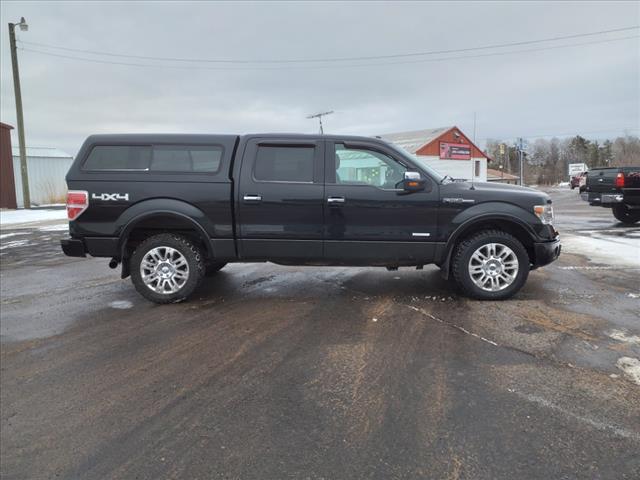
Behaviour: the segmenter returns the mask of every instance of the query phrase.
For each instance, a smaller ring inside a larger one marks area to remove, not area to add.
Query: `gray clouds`
[[[92,133],[121,132],[189,132],[316,131],[317,125],[304,117],[315,111],[332,109],[338,112],[327,119],[327,132],[371,134],[455,124],[471,133],[474,110],[478,116],[478,138],[607,131],[598,136],[623,134],[623,128],[637,128],[640,121],[640,43],[637,39],[511,55],[438,62],[330,69],[216,70],[188,70],[95,64],[19,51],[28,145],[53,145],[75,153],[84,137]],[[262,59],[360,56],[469,47],[640,25],[640,14],[637,2],[563,2],[343,3],[301,3],[36,2],[3,2],[1,8],[3,24],[25,15],[31,30],[18,36],[27,41],[110,52],[169,57]],[[1,39],[1,121],[16,125],[6,29]],[[595,40],[639,34],[633,31],[584,40]],[[131,62],[136,60],[101,57],[105,60]]]

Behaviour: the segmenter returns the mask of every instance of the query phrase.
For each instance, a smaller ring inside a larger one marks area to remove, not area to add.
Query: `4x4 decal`
[[[129,193],[122,194],[118,193],[105,193],[97,194],[93,193],[91,197],[93,200],[112,201],[117,201],[121,200],[128,201],[129,199]]]

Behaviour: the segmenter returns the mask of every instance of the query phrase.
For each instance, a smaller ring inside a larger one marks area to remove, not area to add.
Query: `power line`
[[[193,70],[222,70],[231,71],[254,70],[286,70],[324,69],[339,68],[369,67],[427,63],[455,60],[479,58],[517,54],[559,49],[581,46],[608,43],[631,39],[640,38],[640,34],[631,36],[562,45],[508,51],[504,52],[494,52],[483,54],[445,57],[394,62],[364,63],[329,65],[306,65],[290,66],[284,65],[268,66],[256,65],[228,67],[207,67],[188,65],[169,65],[112,61],[68,55],[21,47],[19,49],[23,51],[49,56],[93,63],[128,66]]]
[[[346,62],[355,61],[380,60],[399,58],[416,57],[441,54],[459,53],[498,48],[520,46],[600,35],[638,29],[640,26],[630,26],[613,29],[560,36],[524,41],[496,44],[483,46],[407,53],[350,57],[337,57],[302,59],[263,59],[259,60],[241,59],[205,59],[174,57],[160,57],[124,54],[72,48],[35,42],[21,41],[22,44],[78,53],[144,60],[198,63],[252,64],[312,63]]]

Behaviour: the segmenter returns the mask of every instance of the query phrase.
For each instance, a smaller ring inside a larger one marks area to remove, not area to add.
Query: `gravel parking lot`
[[[531,273],[527,284],[514,299],[503,302],[478,302],[459,296],[434,268],[413,269],[284,267],[268,264],[231,264],[204,284],[191,302],[163,307],[147,302],[102,259],[74,259],[63,256],[57,241],[67,233],[59,220],[3,227],[1,256],[0,373],[0,475],[3,479],[34,478],[257,478],[385,478],[593,478],[638,479],[640,463],[640,227],[618,224],[607,209],[589,207],[569,188],[551,190],[564,250],[558,262]]]

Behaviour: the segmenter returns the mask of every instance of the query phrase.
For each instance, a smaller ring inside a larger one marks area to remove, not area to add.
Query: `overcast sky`
[[[478,144],[487,138],[509,139],[518,136],[578,134],[596,138],[639,132],[640,114],[640,29],[602,35],[516,47],[381,61],[356,61],[314,64],[234,64],[172,62],[102,56],[24,44],[20,46],[70,56],[114,62],[161,65],[152,67],[92,63],[19,50],[27,144],[31,146],[54,146],[75,154],[86,135],[95,133],[148,132],[244,133],[269,131],[317,132],[317,123],[304,117],[318,111],[333,110],[337,113],[326,119],[326,132],[367,135],[457,125],[471,137],[476,111]],[[244,60],[303,59],[387,55],[467,48],[585,33],[640,25],[640,2],[567,2],[335,3],[287,2],[281,3],[93,2],[1,2],[1,120],[15,126],[15,109],[9,45],[6,24],[25,16],[30,31],[17,33],[20,40],[74,49],[153,57]],[[433,62],[440,57],[465,56],[616,39],[632,36],[636,38],[563,48]]]

